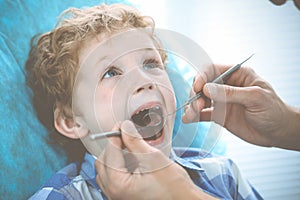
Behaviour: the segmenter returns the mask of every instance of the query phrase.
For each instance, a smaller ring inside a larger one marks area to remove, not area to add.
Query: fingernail
[[[186,111],[185,109],[184,114],[185,122],[187,122],[191,121],[192,117],[193,119],[193,114],[194,114],[192,109],[190,105],[186,106]]]
[[[136,128],[133,123],[134,122],[128,121],[130,120],[126,120],[122,123],[121,128],[122,132],[128,134],[126,135],[130,135],[131,137],[135,137],[140,134],[137,133],[137,132]]]
[[[216,84],[211,83],[207,83],[206,86],[211,97],[212,96],[216,96],[217,92],[217,88]]]

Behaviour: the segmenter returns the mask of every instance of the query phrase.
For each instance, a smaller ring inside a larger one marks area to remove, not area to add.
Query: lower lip
[[[145,141],[150,145],[153,146],[158,145],[162,143],[164,139],[164,130],[163,128],[161,136],[158,138],[154,140]]]

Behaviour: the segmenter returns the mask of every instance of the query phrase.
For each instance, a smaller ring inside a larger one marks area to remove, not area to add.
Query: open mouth
[[[156,140],[162,136],[163,134],[163,125],[164,127],[163,118],[163,114],[162,110],[160,106],[155,105],[155,106],[148,108],[143,108],[134,113],[131,118],[132,121],[135,125],[138,131],[141,135],[145,141]]]

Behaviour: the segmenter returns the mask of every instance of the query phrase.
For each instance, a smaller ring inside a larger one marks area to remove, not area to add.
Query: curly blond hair
[[[53,130],[53,112],[55,108],[59,109],[65,117],[73,118],[69,110],[72,104],[72,90],[79,65],[79,58],[78,53],[83,42],[102,33],[112,34],[118,31],[134,28],[150,28],[154,31],[154,22],[151,17],[141,15],[137,10],[131,7],[119,4],[107,5],[101,5],[82,9],[74,8],[70,8],[63,12],[54,30],[43,34],[34,40],[31,46],[31,50],[26,64],[27,74],[27,84],[32,88],[33,94],[33,102],[40,120],[48,129]],[[158,48],[161,49],[158,40],[156,40],[153,31],[152,33],[153,39]],[[165,61],[166,57],[164,52],[160,50],[162,60]]]

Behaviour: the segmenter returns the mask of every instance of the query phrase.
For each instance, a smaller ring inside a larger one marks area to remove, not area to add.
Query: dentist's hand
[[[109,138],[109,141],[104,153],[99,157],[95,164],[96,169],[98,174],[96,180],[98,184],[109,199],[187,199],[216,199],[209,196],[194,184],[185,170],[165,156],[162,152],[145,142],[138,133],[131,121],[126,121],[115,126],[114,130],[121,130],[122,134],[121,138],[119,137],[113,137]],[[127,153],[124,153],[125,149],[126,146]]]
[[[195,78],[191,95],[203,89],[204,95],[209,98],[200,98],[185,109],[185,113],[182,118],[183,122],[187,123],[199,121],[214,121],[225,127],[234,134],[248,142],[258,145],[272,147],[278,147],[296,150],[300,150],[300,113],[299,109],[288,106],[277,96],[271,85],[258,76],[251,68],[242,67],[231,75],[226,81],[226,85],[220,85],[209,83],[216,77],[231,67],[231,66],[216,65],[206,69],[203,73],[199,73]],[[213,107],[209,102],[213,99]]]

